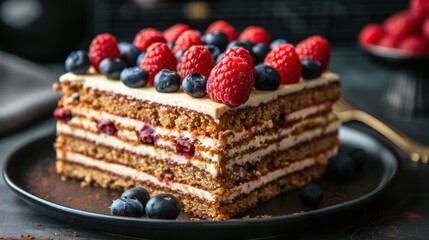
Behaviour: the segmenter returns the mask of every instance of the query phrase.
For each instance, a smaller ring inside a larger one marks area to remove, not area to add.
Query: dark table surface
[[[398,177],[392,187],[377,199],[363,207],[343,215],[336,216],[332,219],[317,226],[308,226],[307,230],[288,234],[290,239],[429,239],[429,185],[428,181],[429,171],[429,165],[416,164],[407,159],[403,158],[401,162],[402,167]],[[335,46],[330,67],[331,71],[339,73],[342,79],[342,92],[353,104],[406,133],[411,137],[429,146],[429,117],[422,116],[412,117],[392,114],[387,111],[381,100],[391,78],[393,71],[374,62],[353,46]],[[37,238],[44,238],[65,239],[69,238],[114,239],[122,239],[120,237],[84,229],[52,220],[29,207],[7,188],[3,179],[0,179],[0,238],[19,238],[23,236],[29,236]],[[14,149],[38,135],[54,131],[55,122],[50,116],[40,120],[36,121],[21,129],[0,137],[0,165],[4,163],[7,157]],[[365,128],[357,123],[356,127]]]

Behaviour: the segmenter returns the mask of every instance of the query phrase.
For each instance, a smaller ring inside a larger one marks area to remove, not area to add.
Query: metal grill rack
[[[213,20],[223,19],[231,23],[239,31],[252,24],[262,26],[270,33],[273,38],[286,38],[292,42],[296,42],[312,34],[321,34],[325,36],[331,41],[343,42],[354,41],[360,29],[366,24],[372,22],[382,22],[386,17],[407,7],[408,1],[374,0],[362,0],[358,1],[346,0],[328,0],[324,1],[312,0],[290,0],[286,1],[278,0],[266,1],[254,0],[238,0],[234,1],[222,0],[216,0],[206,1],[210,13],[205,19],[197,20],[191,20],[187,18],[184,10],[192,1],[162,1],[140,0],[129,1],[113,0],[94,0],[92,4],[94,33],[110,32],[116,35],[119,39],[130,40],[136,32],[145,27],[155,27],[162,30],[178,22],[186,23],[197,29],[205,29]]]

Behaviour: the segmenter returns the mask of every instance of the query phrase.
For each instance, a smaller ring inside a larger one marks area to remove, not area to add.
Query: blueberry
[[[328,171],[334,175],[334,176],[345,180],[349,179],[353,176],[355,168],[355,164],[354,161],[349,155],[340,153],[338,155],[331,158],[328,163]]]
[[[182,83],[182,87],[184,92],[189,95],[195,98],[200,98],[205,96],[206,94],[206,87],[207,81],[205,77],[197,73],[193,73],[195,74],[190,74],[185,77]]]
[[[131,67],[136,66],[136,62],[138,57],[140,53],[139,49],[132,44],[130,43],[122,42],[117,45],[122,56],[123,61],[124,60],[128,67]]]
[[[216,59],[216,64],[217,64],[222,60],[224,53],[222,53],[218,55]]]
[[[168,42],[167,44],[168,48],[172,51],[174,47],[175,43],[173,42]]]
[[[358,148],[354,148],[356,149],[353,149],[346,153],[354,160],[354,162],[356,169],[362,169],[364,166],[368,158],[368,157],[367,153],[363,150]]]
[[[308,59],[304,59],[302,62],[302,77],[307,80],[309,80],[317,78],[321,76],[323,70],[321,65],[319,61],[316,61]]]
[[[135,199],[127,199],[121,198],[116,200],[115,200],[110,207],[111,214],[113,215],[120,216],[135,217],[139,217],[143,216],[144,212],[144,208],[142,204],[142,203]]]
[[[175,58],[176,56],[177,61],[179,61],[186,51],[187,50],[180,50],[180,51],[176,53]]]
[[[159,194],[152,198],[148,201],[145,210],[146,210],[146,214],[148,218],[157,219],[176,219],[179,215],[181,211],[181,204],[179,200],[174,196],[170,194]]]
[[[265,61],[264,60],[266,56],[270,51],[271,49],[267,46],[265,44],[259,43],[261,44],[254,45],[252,49],[256,57],[257,61],[261,63]]]
[[[220,51],[218,47],[214,45],[205,45],[204,47],[208,50],[209,50],[210,53],[213,59],[216,60],[220,53]]]
[[[81,50],[77,50],[79,51],[74,51],[69,55],[65,61],[65,69],[67,72],[71,72],[78,75],[85,74],[88,70],[90,66],[90,61],[88,56],[86,52]]]
[[[110,79],[119,79],[121,71],[126,68],[126,66],[125,62],[120,59],[113,59],[107,58],[103,60],[102,60],[99,65],[99,69],[100,73]]]
[[[121,198],[126,199],[133,199],[138,200],[144,207],[150,198],[150,196],[147,190],[141,187],[136,187],[131,189],[130,189],[121,194]]]
[[[227,46],[227,50],[228,49],[235,47],[241,47],[249,51],[250,53],[252,50],[252,46],[253,48],[252,44],[249,44],[249,42],[239,41],[234,41],[230,42]]]
[[[275,39],[275,40],[271,42],[270,47],[272,49],[273,49],[279,45],[283,44],[287,44],[288,42],[284,39]]]
[[[254,45],[253,42],[252,42],[248,40],[243,40],[242,43],[248,45],[251,49]]]
[[[206,44],[206,36],[208,35],[202,35],[201,37],[201,41],[202,41],[205,46]]]
[[[275,69],[269,66],[262,64],[260,64],[255,67],[256,73],[255,84],[255,88],[259,90],[268,90],[270,91],[275,90],[279,87],[280,83],[280,76]]]
[[[133,67],[131,68],[127,68],[122,71],[120,75],[120,79],[125,86],[132,88],[136,88],[145,86],[147,83],[149,78],[148,75],[145,70],[143,70],[138,67]]]
[[[160,92],[166,93],[177,92],[180,87],[180,77],[178,73],[167,69],[163,69],[155,75],[154,81],[154,85],[157,91]]]
[[[323,193],[321,189],[315,184],[313,183],[309,183],[300,189],[299,193],[299,197],[302,203],[307,207],[315,207],[319,205],[323,197]]]
[[[204,39],[204,43],[207,45],[213,45],[217,46],[220,50],[225,50],[225,49],[228,44],[228,39],[226,35],[222,32],[220,31],[216,31],[205,35]]]
[[[136,62],[136,66],[138,66],[138,68],[141,64],[141,63],[143,60],[146,54],[146,52],[142,52],[142,54],[141,52],[137,58]]]

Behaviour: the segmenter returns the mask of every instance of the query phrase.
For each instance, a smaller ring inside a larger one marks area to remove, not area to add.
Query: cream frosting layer
[[[231,109],[231,108],[224,104],[212,101],[209,97],[199,98],[193,98],[181,91],[174,93],[160,93],[156,91],[154,87],[131,88],[127,87],[119,81],[109,80],[102,75],[97,74],[77,75],[70,73],[66,73],[59,78],[61,82],[69,81],[71,82],[82,83],[84,87],[90,88],[113,93],[145,101],[152,102],[164,105],[188,109],[208,115],[215,119],[219,119],[222,115],[222,114]],[[310,81],[306,81],[302,80],[296,84],[286,85],[282,85],[275,91],[262,91],[254,90],[246,103],[237,108],[244,108],[250,106],[258,106],[259,104],[268,102],[277,98],[280,96],[297,92],[307,88],[312,88],[339,81],[338,75],[328,72],[324,72],[321,77]]]
[[[254,180],[242,184],[230,190],[221,189],[210,191],[202,189],[192,186],[172,181],[167,183],[149,174],[121,165],[102,161],[91,158],[87,156],[71,152],[57,151],[57,157],[60,159],[80,164],[86,166],[92,167],[118,175],[145,182],[149,182],[157,186],[180,192],[184,194],[188,194],[210,202],[233,199],[241,194],[247,194],[268,183],[294,172],[296,172],[313,165],[321,158],[328,158],[336,154],[338,148],[334,148],[315,157],[303,159],[293,163],[283,168],[277,169]]]

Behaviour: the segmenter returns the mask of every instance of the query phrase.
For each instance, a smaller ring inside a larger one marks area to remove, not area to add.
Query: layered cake
[[[55,88],[63,93],[55,113],[57,119],[56,164],[58,173],[68,178],[81,180],[83,185],[92,185],[114,189],[128,189],[135,186],[142,186],[152,194],[172,193],[182,201],[184,211],[205,219],[225,220],[256,205],[289,190],[300,187],[322,175],[326,167],[328,158],[336,154],[339,145],[338,134],[340,123],[330,108],[338,98],[340,93],[339,76],[326,70],[326,56],[317,52],[318,40],[307,39],[301,50],[285,43],[272,47],[259,65],[255,68],[256,57],[243,47],[228,47],[220,61],[204,59],[205,49],[196,47],[204,43],[198,42],[185,48],[184,54],[177,60],[173,51],[181,44],[176,43],[171,52],[165,45],[165,38],[139,51],[146,55],[137,67],[143,71],[144,86],[131,86],[129,78],[120,76],[121,81],[109,79],[110,75],[103,73],[103,62],[95,68],[93,56],[102,56],[94,53],[94,41],[90,48],[89,57],[92,67],[87,71],[64,74]],[[178,67],[165,67],[166,62],[176,61]],[[179,82],[177,89],[171,90],[175,77]],[[167,78],[172,79],[167,88],[162,83]],[[189,67],[188,62],[197,61],[197,67]],[[195,92],[202,81],[204,88]],[[245,29],[237,42],[254,39],[241,39]],[[230,37],[227,30],[222,35]],[[308,54],[307,49],[317,49]],[[248,62],[249,55],[254,62]],[[270,42],[263,43],[269,48]],[[160,53],[162,57],[153,56]]]

